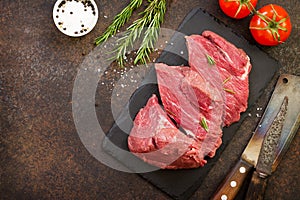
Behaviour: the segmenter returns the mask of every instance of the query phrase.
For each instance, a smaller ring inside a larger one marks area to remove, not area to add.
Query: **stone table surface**
[[[106,0],[96,0],[99,11],[99,19],[95,27],[88,35],[78,38],[72,38],[64,35],[55,27],[52,17],[52,11],[55,0],[42,1],[40,0],[22,1],[1,0],[0,5],[1,10],[0,15],[0,114],[0,199],[169,199],[171,198],[136,174],[125,173],[110,168],[100,162],[89,153],[80,140],[75,127],[72,112],[72,91],[77,71],[85,56],[95,48],[93,43],[95,38],[102,33],[116,15],[130,1]],[[280,74],[287,73],[300,76],[300,0],[265,0],[259,2],[258,7],[268,3],[275,3],[284,7],[290,14],[293,25],[293,31],[287,42],[279,46],[270,48],[262,47],[263,51],[279,61],[283,66],[268,85],[261,97],[251,109],[252,117],[247,117],[234,138],[225,150],[220,159],[191,199],[208,199],[242,152],[258,122],[259,118],[255,117],[256,113],[263,114],[258,108],[265,108],[274,88],[277,79]],[[298,130],[294,140],[275,173],[270,177],[264,199],[300,199],[299,176],[300,168],[299,149],[300,135]],[[187,0],[183,1],[175,0],[169,0],[163,28],[176,29],[187,13],[192,9],[198,6],[202,7],[252,43],[254,42],[250,35],[248,28],[249,18],[237,21],[226,17],[221,11],[216,0]],[[109,69],[108,74],[102,81],[107,86],[96,92],[102,102],[96,104],[97,116],[104,116],[101,125],[104,131],[108,131],[113,122],[112,115],[107,114],[110,106],[111,80],[117,79],[117,73]],[[130,22],[138,17],[135,13]],[[146,0],[142,6],[146,6]]]

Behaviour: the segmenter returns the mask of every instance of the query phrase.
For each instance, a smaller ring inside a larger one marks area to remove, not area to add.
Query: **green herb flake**
[[[226,78],[223,82],[223,84],[225,84],[232,78],[230,77]]]
[[[204,129],[207,133],[209,131],[209,129],[206,119],[203,117],[200,122],[200,124]]]
[[[207,60],[210,65],[215,65],[216,64],[215,61],[210,55],[206,54]]]
[[[224,91],[234,94],[236,93],[232,90],[227,88],[223,88],[224,90]]]

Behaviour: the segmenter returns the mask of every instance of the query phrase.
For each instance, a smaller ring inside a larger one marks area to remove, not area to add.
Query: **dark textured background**
[[[170,199],[166,195],[137,175],[124,173],[111,169],[102,164],[90,155],[81,142],[75,128],[72,116],[72,89],[77,70],[85,55],[89,53],[94,47],[93,40],[104,31],[114,17],[130,0],[120,1],[116,0],[104,1],[96,0],[99,10],[99,19],[94,31],[81,38],[73,38],[65,36],[56,29],[52,19],[52,10],[55,0],[41,1],[0,0],[0,7],[0,107],[0,199]],[[258,7],[268,3],[276,3],[283,6],[290,13],[293,24],[292,34],[286,43],[277,47],[267,48],[262,49],[280,62],[283,67],[269,85],[260,99],[251,110],[252,117],[247,118],[233,140],[223,154],[217,165],[210,172],[204,182],[191,199],[207,199],[213,192],[241,153],[257,124],[259,118],[255,117],[256,113],[262,114],[256,108],[265,107],[272,92],[278,75],[284,73],[300,75],[300,0],[267,0],[259,2]],[[299,176],[300,169],[299,148],[299,129],[286,155],[274,175],[270,178],[264,199],[300,199]],[[247,27],[249,22],[249,18],[237,21],[224,16],[219,8],[217,0],[188,0],[182,1],[174,0],[169,2],[163,27],[176,29],[184,17],[192,8],[199,6],[203,8],[254,44]],[[111,70],[103,81],[109,85],[97,92],[102,101],[97,106],[98,117],[104,116],[110,104],[110,82],[118,76]],[[103,129],[107,131],[113,123],[113,118],[109,115],[101,123]],[[138,16],[134,15],[132,20]]]

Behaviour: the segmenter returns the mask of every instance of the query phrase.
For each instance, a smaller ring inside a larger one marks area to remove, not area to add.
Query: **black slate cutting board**
[[[170,42],[172,45],[167,46],[161,56],[156,62],[162,62],[171,65],[187,65],[187,51],[183,35],[200,34],[205,30],[210,30],[220,35],[238,47],[243,49],[250,57],[252,65],[249,82],[250,82],[250,91],[248,103],[250,107],[258,99],[262,92],[274,75],[276,71],[280,68],[280,64],[275,60],[271,58],[257,47],[251,44],[243,38],[237,35],[229,28],[204,11],[200,8],[195,8],[185,18],[177,31],[184,34],[175,33]],[[139,174],[144,178],[175,199],[188,199],[201,184],[203,180],[216,162],[220,157],[223,150],[232,138],[239,127],[243,119],[247,116],[247,111],[241,115],[241,120],[227,128],[223,128],[223,143],[217,152],[214,158],[210,159],[204,167],[196,169],[180,170],[158,170],[151,172]],[[130,132],[132,125],[132,120],[137,113],[146,103],[150,96],[154,93],[158,95],[158,89],[156,84],[145,84],[136,90],[125,108],[109,132],[103,146],[105,150],[128,167],[135,170],[136,166],[151,170],[152,166],[146,164],[133,156],[129,158],[128,155],[122,155],[113,145],[107,145],[108,141],[123,149],[128,151],[126,130]],[[152,68],[143,83],[155,82],[156,78],[154,69]],[[176,54],[169,52],[181,52]],[[131,159],[130,163],[125,161]]]

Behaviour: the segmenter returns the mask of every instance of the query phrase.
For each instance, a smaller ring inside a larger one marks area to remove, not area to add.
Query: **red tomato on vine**
[[[232,18],[239,19],[246,17],[253,11],[257,4],[257,1],[259,0],[219,0],[219,4],[222,11],[227,15]]]
[[[249,28],[251,33],[254,38],[259,44],[269,46],[273,46],[277,45],[286,41],[290,34],[292,29],[292,26],[289,15],[285,9],[278,5],[270,4],[263,7],[257,11],[255,15],[251,19]]]

